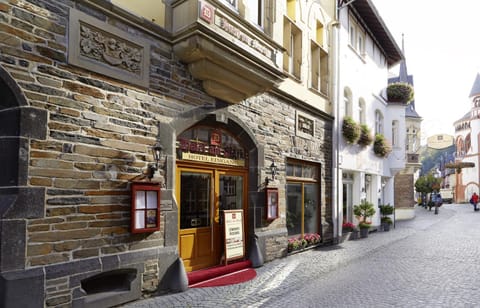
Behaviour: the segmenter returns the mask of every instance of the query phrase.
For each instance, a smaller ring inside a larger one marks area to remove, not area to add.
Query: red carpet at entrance
[[[191,272],[187,274],[190,288],[210,287],[230,285],[248,281],[256,277],[256,271],[251,266],[251,260],[246,260],[230,264],[218,266],[202,270]]]

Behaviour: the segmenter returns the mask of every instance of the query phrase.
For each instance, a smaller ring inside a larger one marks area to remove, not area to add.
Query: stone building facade
[[[263,33],[245,21],[249,15],[227,1],[175,1],[164,7],[166,17],[163,27],[108,1],[98,0],[71,1],[67,0],[44,1],[6,0],[0,2],[0,70],[1,107],[0,142],[3,161],[0,177],[0,305],[5,307],[112,306],[136,299],[145,294],[177,291],[182,288],[175,277],[175,268],[184,267],[189,271],[221,262],[221,223],[217,220],[222,202],[209,199],[207,228],[200,228],[204,216],[185,219],[193,228],[183,228],[185,191],[193,192],[198,186],[182,186],[189,178],[210,179],[208,196],[223,197],[221,189],[233,180],[238,190],[235,208],[245,212],[245,258],[249,258],[256,238],[263,258],[267,261],[287,255],[288,236],[302,236],[307,232],[318,232],[325,243],[333,240],[332,169],[333,118],[328,95],[305,89],[289,93],[291,77],[281,69],[283,60],[282,34],[287,2],[267,11]],[[136,181],[150,182],[146,174],[153,161],[152,146],[162,143],[163,153],[152,181],[161,185],[160,222],[156,232],[133,233],[131,186]],[[314,215],[308,228],[303,226],[305,217],[295,218],[288,212],[305,193],[305,187],[313,188]],[[278,190],[278,214],[272,219],[266,219],[265,186]],[[185,251],[185,247],[205,251],[205,238],[192,236],[191,230],[209,232],[207,242],[213,246],[206,261]],[[277,177],[269,173],[271,161],[279,167]],[[188,135],[189,148],[182,148]],[[323,9],[310,4],[311,11]],[[203,143],[206,132],[209,149]],[[333,3],[327,12],[332,16]]]

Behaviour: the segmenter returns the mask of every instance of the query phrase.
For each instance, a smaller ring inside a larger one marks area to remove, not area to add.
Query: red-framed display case
[[[160,184],[152,182],[133,182],[131,185],[132,202],[131,200],[131,233],[141,233],[154,232],[160,230]]]

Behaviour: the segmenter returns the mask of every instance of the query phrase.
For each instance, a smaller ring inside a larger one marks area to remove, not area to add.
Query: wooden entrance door
[[[180,204],[179,223],[179,252],[187,271],[192,271],[220,264],[222,260],[223,250],[223,210],[232,209],[244,209],[246,188],[245,173],[236,171],[212,169],[198,169],[177,167],[177,200]]]

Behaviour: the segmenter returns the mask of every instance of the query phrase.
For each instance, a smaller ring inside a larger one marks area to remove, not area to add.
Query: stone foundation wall
[[[416,203],[414,199],[414,191],[413,174],[399,174],[395,176],[394,181],[395,208],[413,208]]]

